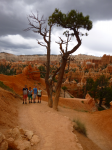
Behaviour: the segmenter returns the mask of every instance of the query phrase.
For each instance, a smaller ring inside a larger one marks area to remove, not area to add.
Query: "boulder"
[[[9,133],[7,141],[10,149],[12,148],[13,149],[24,150],[28,150],[32,149],[33,145],[37,145],[38,144],[40,140],[38,136],[36,135],[34,135],[33,131],[25,130],[21,129],[23,128],[16,127],[12,129],[10,129],[8,133]],[[0,136],[0,141],[2,141],[4,137]]]
[[[25,133],[25,135],[26,135],[28,140],[32,140],[31,139],[34,133],[32,132],[34,131],[28,131],[28,129]]]
[[[112,100],[110,103],[110,107],[112,110]]]
[[[0,144],[4,139],[5,141],[5,136],[0,132]]]
[[[30,140],[31,144],[31,145],[35,145],[39,143],[40,141],[39,137],[37,135],[33,135],[32,139]]]
[[[13,129],[12,132],[12,136],[14,139],[21,138],[21,135],[19,129],[17,127]]]
[[[26,131],[21,128],[19,128],[20,133],[21,135],[25,135],[25,133]]]
[[[94,98],[93,98],[88,94],[87,93],[85,98],[87,99],[84,101],[85,104],[89,106],[90,111],[95,112],[93,111],[97,111],[97,105],[96,107],[95,102]]]
[[[8,143],[13,143],[14,142],[14,138],[11,137],[7,139]]]
[[[14,143],[16,146],[18,150],[29,150],[31,148],[30,141],[25,140],[21,139],[18,139],[14,141]]]
[[[7,142],[5,137],[0,131],[0,150],[7,150],[8,148],[8,142]]]
[[[7,150],[8,148],[8,142],[7,141],[3,141],[0,145],[0,150]]]
[[[7,139],[8,145],[9,148],[12,149],[16,149],[16,145],[14,145],[14,138],[11,137]]]
[[[0,144],[2,142],[3,138],[3,136],[1,132],[0,134]]]

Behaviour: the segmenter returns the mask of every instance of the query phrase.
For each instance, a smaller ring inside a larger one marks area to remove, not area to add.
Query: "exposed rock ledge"
[[[22,128],[16,127],[14,128],[9,130],[8,133],[8,137],[6,138],[1,132],[0,135],[0,150],[7,150],[8,148],[18,150],[30,150],[34,147],[33,146],[37,145],[40,141],[39,137],[32,132],[34,131],[24,130]]]

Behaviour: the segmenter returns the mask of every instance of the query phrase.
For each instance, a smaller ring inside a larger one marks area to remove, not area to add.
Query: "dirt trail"
[[[83,123],[84,123],[87,129],[87,134],[88,138],[92,140],[97,146],[103,150],[112,150],[112,146],[111,142],[112,140],[112,136],[107,135],[109,134],[104,132],[105,128],[101,129],[101,123],[101,121],[99,126],[98,121],[95,120],[95,116],[94,112],[93,114],[86,112],[75,111],[75,110],[65,108],[64,111],[61,107],[59,112],[61,115],[65,115],[68,116],[71,120],[72,121],[73,119],[77,120],[77,119],[81,121]],[[105,118],[102,116],[101,115],[99,116],[103,118],[103,121],[107,121],[105,120],[109,118]],[[105,123],[103,122],[102,122],[103,125]],[[102,112],[97,112],[100,113]],[[108,128],[108,123],[107,126]],[[111,134],[112,135],[112,131]]]
[[[80,144],[79,144],[75,141],[77,140],[75,134],[73,134],[72,130],[73,130],[71,122],[69,118],[65,116],[62,116],[52,109],[51,109],[48,107],[46,102],[42,102],[40,105],[40,103],[24,104],[19,104],[21,105],[19,113],[19,120],[20,126],[24,129],[32,130],[39,136],[41,141],[37,147],[36,150],[80,150]]]
[[[111,142],[112,138],[110,139],[99,130],[100,127],[98,128],[95,127],[95,124],[93,124],[92,119],[93,115],[90,113],[84,112],[80,112],[70,109],[59,107],[59,111],[57,112],[47,106],[47,102],[42,101],[41,105],[40,103],[25,104],[23,105],[21,101],[20,103],[19,116],[19,122],[20,126],[24,129],[32,130],[39,136],[41,141],[36,149],[37,150],[76,150],[80,148],[77,145],[75,134],[73,134],[71,120],[75,119],[79,119],[82,123],[84,123],[87,129],[88,137],[94,142],[92,143],[95,147],[96,144],[96,147],[95,148],[90,145],[89,145],[91,148],[87,150],[111,150],[112,148]]]

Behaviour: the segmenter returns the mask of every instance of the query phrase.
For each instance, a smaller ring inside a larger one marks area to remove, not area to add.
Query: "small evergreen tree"
[[[64,85],[62,88],[64,91],[64,99],[65,97],[65,92],[67,89],[66,85],[65,87]]]
[[[13,67],[12,69],[10,64],[6,65],[0,64],[0,74],[11,75],[15,75],[16,73],[16,71]]]
[[[41,66],[38,67],[38,70],[39,68],[41,78],[45,78],[45,75],[46,71],[45,67],[41,65]]]
[[[103,106],[102,105],[103,100],[105,100],[105,105],[108,107],[111,105],[109,104],[112,99],[112,87],[109,87],[109,79],[107,78],[103,75],[101,76],[95,81],[94,82],[92,78],[88,78],[86,81],[86,85],[83,87],[83,91],[86,96],[87,92],[94,98],[97,99],[99,99],[99,107]]]

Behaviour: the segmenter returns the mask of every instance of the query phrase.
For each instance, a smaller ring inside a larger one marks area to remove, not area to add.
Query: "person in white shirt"
[[[40,86],[37,92],[38,98],[38,104],[40,99],[40,104],[41,102],[42,90],[40,88]]]

